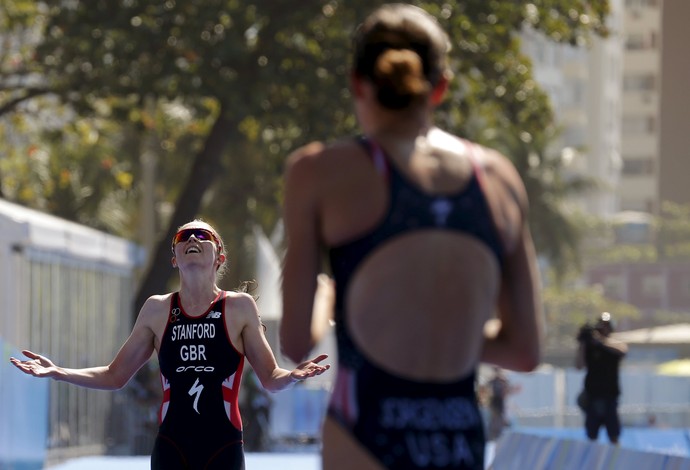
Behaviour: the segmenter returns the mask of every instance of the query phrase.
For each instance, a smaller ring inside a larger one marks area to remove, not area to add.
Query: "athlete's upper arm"
[[[514,227],[512,236],[506,244],[502,267],[502,279],[498,313],[501,324],[500,334],[505,340],[506,349],[500,353],[509,362],[505,367],[520,370],[531,370],[539,364],[543,339],[544,323],[540,292],[540,281],[536,253],[528,223],[528,215],[529,211],[527,194],[523,183],[516,169],[506,158],[501,156],[494,170],[505,188],[506,197],[512,199],[512,205],[517,208],[515,222],[510,224]]]
[[[109,366],[109,372],[112,376],[117,388],[123,387],[132,377],[150,358],[154,350],[154,342],[155,336],[154,332],[156,315],[160,315],[160,309],[166,306],[162,304],[161,296],[155,296],[148,299],[143,306],[140,312],[133,328],[129,336],[118,352]]]
[[[540,293],[540,283],[536,257],[529,228],[525,225],[522,236],[513,252],[506,254],[503,270],[502,284],[499,302],[499,315],[502,325],[503,333],[511,335],[513,350],[518,363],[513,368],[519,370],[532,370],[539,364],[543,340],[544,324]]]
[[[289,157],[285,177],[284,217],[287,239],[287,249],[284,261],[282,286],[283,296],[283,316],[280,329],[281,346],[285,355],[295,362],[301,362],[318,340],[312,337],[311,327],[313,303],[320,263],[319,210],[319,189],[320,180],[318,159],[323,150],[322,144],[313,144],[299,150]]]
[[[264,328],[261,322],[257,305],[253,298],[247,294],[242,293],[234,295],[231,301],[233,314],[238,316],[242,329],[241,333],[245,356],[246,356],[260,381],[265,386],[269,383],[273,373],[278,366],[272,350],[264,334]]]

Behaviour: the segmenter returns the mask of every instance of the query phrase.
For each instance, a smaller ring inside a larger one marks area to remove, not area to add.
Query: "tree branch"
[[[49,89],[37,88],[27,88],[25,95],[10,100],[6,103],[0,107],[0,116],[4,116],[3,115],[13,111],[17,106],[23,102],[33,98],[40,95],[49,93]]]

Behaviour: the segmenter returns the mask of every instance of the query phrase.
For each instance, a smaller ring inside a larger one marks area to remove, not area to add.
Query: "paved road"
[[[321,470],[321,460],[318,453],[246,453],[246,470]],[[97,456],[73,459],[67,462],[48,467],[49,470],[150,470],[150,461],[148,456],[126,457]],[[493,457],[493,443],[488,443],[486,450],[486,461],[487,467]]]
[[[320,459],[318,454],[294,454],[272,453],[247,453],[246,458],[246,464],[247,470],[320,470]],[[74,459],[64,463],[48,467],[51,470],[150,470],[150,461],[148,456],[142,457],[86,457]]]

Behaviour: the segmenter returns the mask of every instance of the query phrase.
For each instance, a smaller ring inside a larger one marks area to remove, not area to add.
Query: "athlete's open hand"
[[[329,355],[323,354],[300,364],[290,373],[291,378],[296,381],[302,381],[315,376],[320,375],[330,368],[330,364],[320,365],[318,363],[326,359]]]
[[[13,357],[10,357],[10,362],[23,372],[36,377],[51,377],[56,375],[58,369],[52,361],[45,357],[27,350],[23,350],[22,354],[31,359],[23,361]]]

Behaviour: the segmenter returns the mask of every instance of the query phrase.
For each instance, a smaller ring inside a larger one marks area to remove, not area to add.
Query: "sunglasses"
[[[179,243],[188,241],[192,236],[201,241],[211,241],[215,243],[218,247],[219,251],[222,250],[222,245],[218,237],[212,232],[206,229],[200,228],[190,228],[181,230],[174,235],[172,242],[172,248],[174,253],[174,247]]]

